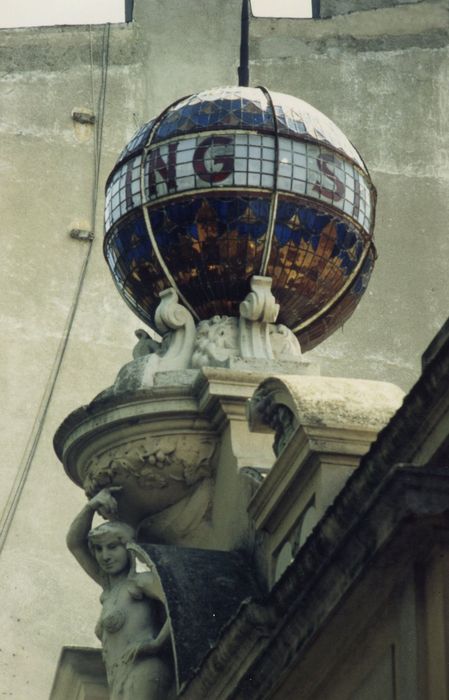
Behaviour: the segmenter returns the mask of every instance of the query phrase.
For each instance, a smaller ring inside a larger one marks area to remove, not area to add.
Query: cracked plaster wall
[[[326,18],[356,12],[360,12],[379,9],[387,7],[394,7],[399,5],[414,4],[425,1],[423,0],[320,0],[320,18]]]

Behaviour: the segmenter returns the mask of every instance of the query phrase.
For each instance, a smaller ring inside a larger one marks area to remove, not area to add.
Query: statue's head
[[[133,528],[125,523],[117,521],[108,521],[91,530],[88,534],[88,545],[91,552],[100,567],[105,573],[113,576],[119,574],[129,567],[129,557],[126,545],[135,539],[135,533]]]

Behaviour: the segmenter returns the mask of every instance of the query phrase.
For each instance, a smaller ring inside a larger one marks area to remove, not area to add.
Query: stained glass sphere
[[[310,349],[344,323],[353,312],[368,284],[376,256],[372,240],[375,202],[375,190],[359,153],[333,122],[302,100],[261,88],[232,87],[205,91],[177,101],[156,118],[144,125],[122,152],[106,184],[104,253],[118,290],[137,315],[151,327],[161,291],[172,285],[197,320],[219,315],[238,315],[239,305],[250,290],[249,281],[254,274],[273,277],[272,290],[280,307],[279,320],[296,334],[303,350]]]

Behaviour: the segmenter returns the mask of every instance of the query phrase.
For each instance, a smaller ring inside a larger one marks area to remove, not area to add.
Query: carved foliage
[[[239,343],[238,342],[238,319],[233,317],[221,316],[214,316],[212,319],[201,321],[198,325],[191,365],[194,368],[200,368],[203,366],[225,366],[230,357],[238,354]]]
[[[101,489],[115,483],[122,483],[131,477],[144,489],[166,489],[175,481],[189,487],[205,477],[211,476],[211,459],[216,441],[211,437],[191,435],[180,436],[149,436],[111,448],[90,460],[86,467],[83,486],[89,498]]]
[[[279,360],[286,360],[298,358],[302,355],[300,345],[298,340],[291,330],[282,324],[269,324],[269,332],[271,345],[274,357]]]

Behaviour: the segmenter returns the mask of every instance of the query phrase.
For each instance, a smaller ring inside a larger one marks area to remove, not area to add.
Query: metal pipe
[[[249,0],[242,0],[241,21],[241,31],[240,54],[240,64],[238,68],[238,81],[239,86],[248,87],[249,85],[249,16],[250,12],[249,7]]]

